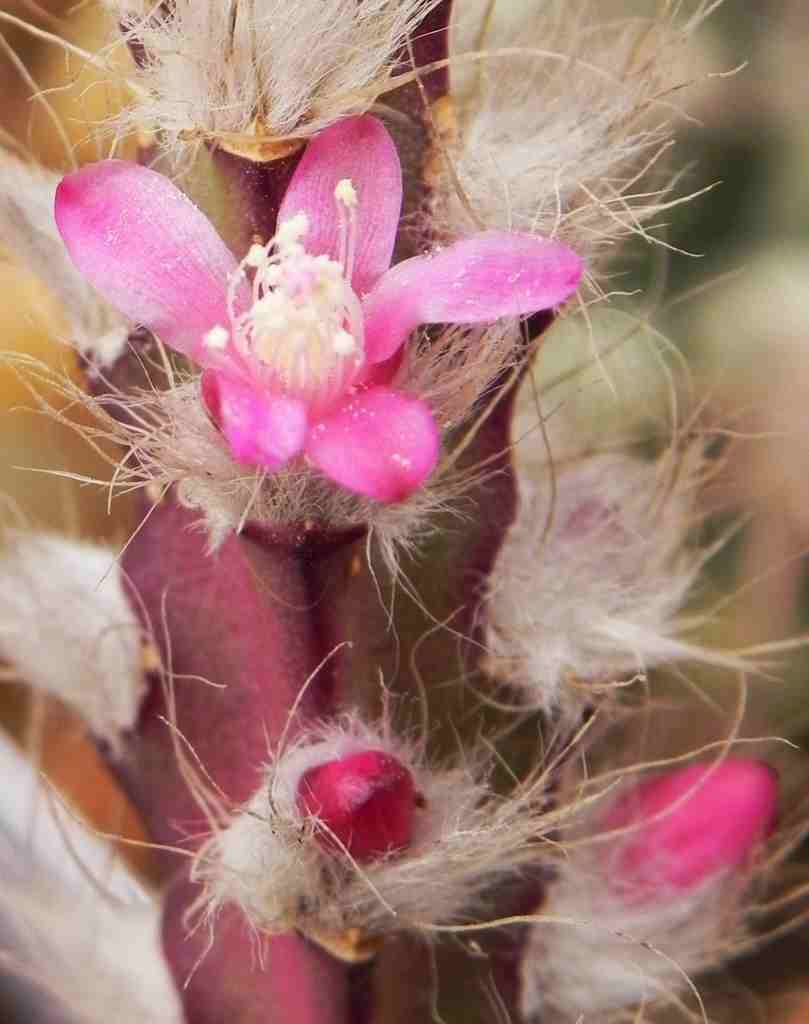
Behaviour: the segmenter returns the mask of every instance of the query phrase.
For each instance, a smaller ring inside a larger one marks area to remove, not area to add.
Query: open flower
[[[488,231],[390,267],[402,203],[401,169],[395,146],[383,125],[371,116],[350,117],[325,130],[308,145],[279,210],[276,235],[264,245],[255,244],[239,263],[203,214],[168,179],[147,168],[121,161],[100,161],[62,179],[56,198],[56,222],[75,265],[115,307],[203,368],[202,393],[236,460],[274,471],[301,454],[339,485],[381,501],[401,501],[433,471],[439,451],[439,432],[427,404],[390,386],[402,347],[415,328],[426,323],[476,324],[525,315],[560,304],[575,290],[581,275],[581,260],[563,244],[526,234]]]

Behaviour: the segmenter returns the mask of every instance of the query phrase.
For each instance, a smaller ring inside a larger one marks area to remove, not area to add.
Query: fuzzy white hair
[[[144,488],[150,500],[157,500],[171,489],[182,505],[198,512],[212,550],[247,521],[278,527],[310,522],[334,530],[369,527],[387,564],[394,569],[402,552],[411,550],[434,531],[437,513],[450,511],[461,519],[459,501],[486,471],[455,469],[451,458],[439,465],[428,482],[405,501],[391,504],[377,502],[339,487],[300,459],[271,474],[235,462],[220,431],[214,426],[200,398],[198,375],[172,369],[166,374],[168,364],[145,354],[141,358],[150,376],[166,386],[123,393],[110,385],[110,393],[95,396],[33,357],[17,352],[6,356],[28,383],[41,412],[74,428],[115,471],[110,487],[122,493]],[[487,340],[463,353],[463,333],[451,328],[449,339],[430,353],[426,348],[407,362],[395,384],[412,393],[423,393],[442,427],[454,427],[471,412],[464,404],[473,394],[486,375],[485,367],[507,365],[507,326],[499,325],[482,333]],[[83,405],[92,413],[92,422],[75,424],[35,386],[38,382],[46,394],[58,394],[71,403]],[[120,460],[109,455],[110,443],[126,452]],[[440,377],[446,363],[447,379]]]
[[[169,142],[190,138],[208,138],[234,147],[255,140],[257,131],[271,139],[309,137],[339,118],[367,110],[383,91],[407,38],[438,0],[298,0],[235,0],[203,3],[198,0],[175,0],[169,13],[159,12],[153,0],[106,0],[147,55],[144,65],[135,76],[143,91],[126,117],[137,125],[163,133]]]
[[[75,1024],[105,1024],[113,1018],[124,1024],[180,1024],[184,1017],[159,944],[159,906],[129,873],[109,846],[94,837],[72,813],[45,798],[32,765],[0,734],[0,868],[4,883],[0,892],[0,938],[4,983],[18,979],[21,1003],[41,1009],[46,1020],[56,1007],[60,1018]]]
[[[616,1011],[642,1002],[662,1000],[677,1003],[689,986],[687,979],[691,972],[703,972],[722,963],[723,949],[730,935],[738,936],[741,925],[738,899],[732,898],[737,884],[728,877],[714,877],[687,894],[661,893],[649,904],[628,906],[610,891],[609,880],[603,876],[603,851],[587,860],[578,856],[564,863],[539,914],[549,919],[532,925],[521,965],[521,1012],[526,1021],[602,1024]]]
[[[682,86],[681,53],[702,13],[680,22],[670,14],[653,20],[623,18],[609,23],[595,6],[561,0],[533,0],[517,7],[506,2],[487,4],[478,23],[458,12],[454,50],[460,42],[473,52],[466,61],[458,53],[452,67],[455,110],[440,126],[445,159],[434,162],[433,199],[430,212],[436,229],[451,238],[481,227],[509,228],[562,238],[591,260],[628,233],[646,234],[641,224],[666,208],[667,181],[659,177],[656,185],[638,184],[646,165],[651,168],[669,145],[672,121],[678,116],[672,97]]]
[[[488,582],[484,616],[491,673],[523,689],[528,700],[547,710],[575,714],[595,691],[593,684],[632,677],[665,660],[693,656],[694,650],[676,635],[682,626],[676,617],[701,567],[705,553],[685,542],[694,521],[692,506],[701,464],[698,451],[691,451],[680,465],[673,451],[658,464],[622,453],[587,455],[568,464],[545,463],[529,477],[518,475],[520,510],[507,535]]]
[[[101,299],[93,288],[76,269],[57,230],[54,215],[54,198],[59,179],[58,175],[32,164],[27,164],[0,149],[0,240],[13,260],[40,278],[61,304],[67,317],[72,341],[84,356],[102,368],[112,365],[123,352],[129,327],[123,317]]]
[[[644,1020],[631,1009],[640,1003],[658,1002],[684,1011],[695,991],[690,975],[714,969],[745,945],[749,937],[744,911],[752,905],[750,896],[767,865],[756,861],[745,868],[717,872],[691,888],[681,889],[660,881],[651,896],[645,882],[640,892],[615,877],[626,842],[632,842],[637,830],[627,825],[612,834],[603,831],[605,805],[621,798],[622,786],[601,792],[578,819],[562,829],[558,838],[564,852],[535,922],[531,924],[520,965],[522,1017],[529,1023],[539,1019],[550,1024],[603,1024]]]
[[[125,593],[122,578],[113,550],[93,543],[72,541],[56,535],[8,531],[0,558],[0,652],[24,682],[73,706],[97,736],[116,746],[122,731],[134,725],[144,687],[140,626]]]
[[[538,782],[508,800],[499,800],[488,790],[482,773],[463,763],[439,770],[426,765],[423,750],[392,736],[388,729],[370,726],[349,714],[307,733],[268,765],[264,785],[200,851],[193,876],[206,886],[202,904],[213,919],[219,906],[230,901],[240,906],[250,922],[261,930],[282,931],[294,926],[320,941],[356,931],[367,939],[408,928],[429,936],[432,926],[478,920],[492,884],[528,863],[536,864],[541,836],[553,825],[543,814]],[[412,843],[405,851],[359,866],[346,854],[327,852],[316,839],[317,819],[303,815],[294,800],[298,782],[306,768],[360,749],[381,749],[393,755],[411,771],[420,798]]]

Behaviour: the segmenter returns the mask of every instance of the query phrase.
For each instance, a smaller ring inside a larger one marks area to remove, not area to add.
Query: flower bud
[[[404,765],[393,756],[381,750],[364,750],[312,767],[303,774],[298,786],[297,807],[308,816],[316,817],[324,828],[318,830],[317,837],[326,848],[343,847],[357,862],[364,863],[407,848],[411,843],[416,794],[412,775]]]
[[[604,813],[583,823],[539,914],[546,917],[530,930],[521,967],[521,1008],[527,1021],[539,1017],[545,1022],[602,1019],[601,1014],[645,1001],[679,999],[687,977],[720,966],[745,936],[747,903],[744,896],[755,876],[739,869],[747,866],[756,845],[768,836],[776,823],[777,778],[766,764],[752,759],[730,758],[716,764],[692,764],[627,787]],[[589,832],[595,842],[579,842]]]
[[[689,766],[639,784],[619,799],[608,812],[603,824],[607,831],[636,827],[619,845],[611,861],[612,882],[628,902],[657,898],[661,892],[690,890],[721,871],[738,867],[746,861],[755,845],[771,833],[776,822],[778,790],[777,776],[764,762],[733,757],[717,765],[699,764]]]

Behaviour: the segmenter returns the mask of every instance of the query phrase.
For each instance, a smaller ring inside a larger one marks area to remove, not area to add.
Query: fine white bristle
[[[576,712],[595,693],[585,685],[630,679],[664,660],[689,656],[687,645],[677,638],[677,615],[700,568],[702,553],[685,542],[693,523],[692,506],[700,463],[695,450],[684,466],[678,466],[673,453],[660,464],[619,453],[585,456],[568,464],[549,464],[529,477],[519,476],[520,507],[489,579],[485,617],[490,666],[494,674],[523,689],[527,700],[552,711]]]
[[[307,138],[342,116],[366,111],[382,92],[406,41],[437,0],[323,0],[200,3],[196,0],[175,0],[169,14],[155,12],[152,0],[107,0],[107,5],[127,27],[129,33],[148,56],[136,79],[144,90],[125,117],[141,127],[162,132],[170,144],[189,138],[209,138],[232,144],[255,137],[257,129],[268,138]]]
[[[112,549],[51,535],[10,531],[0,558],[0,651],[25,683],[73,705],[97,736],[116,746],[122,730],[133,726],[144,688],[140,626],[124,591],[122,576]]]
[[[26,164],[4,151],[0,151],[0,240],[13,260],[40,277],[63,307],[70,331],[70,340],[86,358],[102,369],[112,365],[124,351],[129,329],[124,318],[104,302],[74,266],[57,230],[54,215],[54,198],[59,176],[32,164]]]
[[[4,992],[20,1006],[18,1020],[42,1021],[56,1019],[74,1024],[107,1024],[112,1018],[124,1024],[180,1024],[184,1016],[159,945],[159,905],[116,858],[115,850],[96,838],[56,797],[48,798],[32,765],[0,734],[0,868],[4,883],[0,892],[0,967]]]
[[[737,870],[719,871],[686,890],[660,883],[651,899],[647,890],[640,897],[630,886],[614,884],[623,845],[637,834],[632,831],[604,831],[603,811],[623,788],[612,785],[573,825],[563,828],[557,838],[564,853],[528,935],[520,967],[520,1009],[527,1024],[572,1024],[581,1020],[582,1024],[628,1024],[648,1018],[638,1014],[638,1004],[660,1003],[675,1014],[672,1020],[703,1020],[692,976],[719,966],[750,938],[746,915],[753,904],[752,892],[764,884],[765,862],[763,857]],[[693,1017],[686,1011],[695,1006]]]
[[[445,160],[436,161],[431,212],[432,228],[452,238],[482,227],[510,228],[564,238],[591,263],[628,233],[646,234],[643,225],[666,207],[668,181],[658,161],[668,147],[678,111],[673,99],[696,73],[684,69],[683,52],[701,15],[687,19],[665,14],[653,19],[623,18],[610,21],[599,5],[541,0],[530,0],[522,5],[478,3],[457,12],[453,72],[454,112],[448,124],[440,125]],[[657,172],[650,179],[643,168]]]

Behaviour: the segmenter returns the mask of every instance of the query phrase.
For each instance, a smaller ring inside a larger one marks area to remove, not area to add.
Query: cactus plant
[[[139,494],[140,522],[122,551],[15,533],[0,571],[1,653],[26,682],[71,704],[83,718],[159,851],[160,886],[147,898],[162,938],[143,957],[174,980],[140,1010],[143,1021],[322,1024],[424,1020],[604,1021],[702,1007],[690,978],[745,948],[751,901],[785,848],[776,829],[777,780],[761,759],[718,745],[688,766],[624,762],[600,721],[631,712],[621,693],[656,667],[693,661],[743,670],[743,658],[701,645],[686,600],[711,549],[695,542],[699,487],[710,466],[702,440],[675,433],[653,458],[630,449],[605,453],[581,442],[566,411],[520,438],[514,424],[531,413],[537,349],[553,343],[557,321],[602,296],[607,255],[673,201],[665,188],[635,185],[667,148],[671,67],[704,14],[589,26],[564,5],[526,3],[511,26],[499,24],[494,5],[451,5],[448,0],[107,1],[132,60],[125,77],[133,98],[117,127],[136,128],[136,160],[105,159],[59,177],[2,156],[0,224],[17,257],[42,275],[65,305],[84,370],[80,386],[20,356],[20,371],[55,384],[95,416],[81,431],[93,445],[116,444],[114,486]],[[80,1021],[106,1021],[107,1009],[80,1006],[45,977],[47,992]],[[32,903],[8,901],[8,916],[33,921]]]

